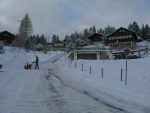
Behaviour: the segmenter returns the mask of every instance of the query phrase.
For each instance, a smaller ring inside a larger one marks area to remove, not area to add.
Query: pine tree
[[[82,37],[85,42],[87,42],[87,37],[90,35],[87,28],[85,29],[84,29],[83,33],[83,37]]]
[[[145,27],[145,39],[150,39],[150,28],[148,24],[146,24]]]
[[[47,41],[43,33],[40,38],[41,44],[43,44],[43,46],[46,46],[47,45]]]
[[[28,14],[26,14],[22,20],[19,28],[19,31],[21,38],[27,38],[31,36],[33,31],[32,24],[31,20]]]
[[[21,46],[24,46],[25,44],[27,39],[31,36],[33,31],[32,24],[31,20],[28,14],[27,13],[21,21],[19,29],[19,37],[21,41],[20,44],[21,42]]]
[[[135,20],[133,23],[128,26],[128,30],[129,29],[133,31],[139,35],[140,35],[140,28],[137,22]]]
[[[128,27],[128,29],[132,30],[132,24],[130,23]]]
[[[100,28],[97,32],[97,33],[104,34],[104,30]]]
[[[95,33],[96,33],[96,29],[94,25],[93,27],[90,27],[89,30],[89,35],[91,35]]]
[[[54,43],[58,41],[59,41],[59,36],[54,34],[52,37],[52,43]]]
[[[109,25],[106,27],[105,26],[104,33],[106,35],[108,35],[112,33],[116,30],[116,28]]]
[[[141,32],[141,36],[144,40],[146,38],[145,33],[146,35],[145,31],[145,27],[143,23],[142,25]]]

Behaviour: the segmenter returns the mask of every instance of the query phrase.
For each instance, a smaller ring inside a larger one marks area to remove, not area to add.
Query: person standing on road
[[[38,56],[36,56],[35,65],[35,69],[39,69],[39,60]]]

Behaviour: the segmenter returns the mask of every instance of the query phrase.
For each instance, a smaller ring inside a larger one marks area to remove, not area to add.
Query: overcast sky
[[[79,31],[85,29],[83,28],[89,27],[95,25],[97,29],[98,28],[107,26],[108,24],[117,27],[124,26],[122,27],[127,27],[129,23],[134,21],[135,20],[140,24],[150,24],[150,0],[0,0],[0,31],[7,30],[13,33],[17,33],[18,32],[19,22],[17,22],[17,20],[21,20],[24,16],[27,12],[28,13],[31,19],[33,26],[34,34],[40,34],[44,33],[47,36],[52,36],[53,34],[57,34],[63,39],[66,34],[69,34],[75,31]]]

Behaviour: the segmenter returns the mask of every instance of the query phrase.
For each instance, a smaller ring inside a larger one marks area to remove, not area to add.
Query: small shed
[[[75,50],[73,53],[73,59],[75,60],[79,59],[94,60],[104,60],[109,59],[109,53],[111,53],[107,50]]]

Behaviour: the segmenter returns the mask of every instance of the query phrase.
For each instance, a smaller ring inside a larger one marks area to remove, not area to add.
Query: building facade
[[[14,35],[11,33],[7,31],[2,31],[4,32],[0,32],[0,41],[7,45],[10,44],[12,44],[15,39],[15,35]]]
[[[88,37],[88,44],[91,45],[96,45],[103,44],[104,39],[104,35],[102,34],[95,33],[91,35]]]
[[[122,27],[120,28],[108,36],[107,37],[105,41],[106,45],[110,46],[112,49],[122,49],[126,48],[133,49],[136,47],[136,43],[139,39],[139,38],[136,34],[136,33],[128,29]]]
[[[65,43],[61,41],[55,41],[57,42],[53,43],[53,50],[64,50],[65,48]]]

